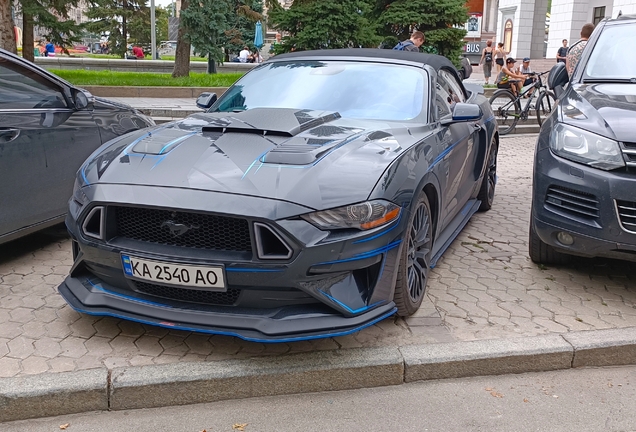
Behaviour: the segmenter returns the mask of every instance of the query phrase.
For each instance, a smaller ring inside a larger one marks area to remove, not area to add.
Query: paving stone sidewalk
[[[191,361],[214,361],[307,351],[376,346],[400,346],[409,344],[508,338],[593,329],[636,327],[636,271],[633,264],[608,260],[579,260],[569,267],[549,268],[533,264],[527,256],[527,242],[531,189],[532,160],[536,136],[515,136],[501,140],[498,166],[499,178],[493,210],[475,216],[432,271],[427,298],[419,311],[409,319],[391,318],[353,335],[314,341],[279,344],[259,344],[225,336],[211,336],[148,326],[108,317],[94,317],[78,314],[66,305],[55,289],[71,267],[70,243],[62,229],[53,229],[0,247],[0,377],[80,370],[101,367],[133,366]]]

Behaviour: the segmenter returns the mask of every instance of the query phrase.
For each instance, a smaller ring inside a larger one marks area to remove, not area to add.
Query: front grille
[[[144,282],[134,281],[134,284],[138,292],[149,295],[178,301],[196,303],[215,305],[223,305],[227,306],[235,304],[238,299],[241,291],[235,288],[228,288],[226,292],[217,292],[184,288],[179,288],[153,284]]]
[[[597,199],[594,195],[589,194],[571,189],[551,185],[548,189],[545,201],[547,207],[575,216],[589,219],[599,217],[599,203]]]
[[[252,252],[250,232],[248,221],[244,219],[197,213],[191,213],[168,210],[128,207],[115,207],[118,235],[125,238],[165,245],[179,246],[192,248],[227,251]]]
[[[630,167],[636,167],[636,143],[623,142],[623,147],[622,151],[625,156],[626,164]]]
[[[627,231],[634,233],[636,233],[636,201],[626,201],[616,200],[616,204],[619,221],[622,227]]]

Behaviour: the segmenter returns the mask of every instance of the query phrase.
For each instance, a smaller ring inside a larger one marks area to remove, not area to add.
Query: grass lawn
[[[93,71],[91,70],[69,70],[51,69],[50,71],[75,85],[82,86],[94,85],[115,86],[154,86],[199,87],[229,87],[243,75],[243,73],[220,73],[216,74],[196,73],[190,73],[190,77],[178,78],[172,78],[170,74],[142,72]]]

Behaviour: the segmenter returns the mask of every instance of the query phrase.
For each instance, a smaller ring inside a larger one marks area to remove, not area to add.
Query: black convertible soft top
[[[429,65],[437,71],[442,68],[447,68],[452,70],[456,70],[455,66],[445,57],[439,55],[414,52],[384,49],[352,48],[347,49],[328,49],[322,50],[300,51],[277,55],[269,59],[268,62],[284,61],[295,59],[307,59],[311,58],[320,59],[342,57],[351,58],[369,58],[404,61]]]

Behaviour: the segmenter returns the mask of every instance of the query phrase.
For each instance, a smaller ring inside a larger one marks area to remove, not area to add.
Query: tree
[[[295,50],[303,50],[333,48],[362,47],[376,47],[381,39],[376,33],[376,26],[369,20],[368,15],[372,8],[372,0],[295,0],[290,8],[286,10],[275,0],[267,0],[269,21],[270,26],[280,31],[286,32],[288,36],[285,36],[279,49],[284,52]]]
[[[23,19],[23,27],[22,31],[23,39],[23,49],[22,53],[24,58],[30,61],[34,61],[34,53],[32,48],[28,50],[28,47],[34,47],[34,26],[36,25],[47,32],[46,38],[56,45],[61,46],[64,52],[68,53],[67,47],[79,42],[83,29],[83,25],[79,25],[73,20],[69,18],[69,14],[70,8],[78,5],[78,0],[20,0],[18,6]]]
[[[150,11],[150,7],[142,7],[139,12],[132,17],[128,23],[128,27],[129,41],[134,44],[147,45],[151,45],[151,32]],[[155,17],[156,41],[167,40],[168,28],[168,10],[162,7],[155,7]]]
[[[182,19],[180,19],[178,33],[176,50],[175,55],[174,67],[172,75],[173,78],[189,76],[190,56],[190,52],[191,46],[185,23]],[[180,10],[180,14],[183,14],[188,8],[190,4],[190,0],[182,0]]]
[[[11,11],[12,0],[0,0],[0,47],[17,54],[17,49],[14,30],[14,23]]]
[[[231,6],[227,14],[228,29],[224,33],[219,39],[219,43],[225,54],[225,61],[230,61],[229,54],[238,52],[246,45],[252,49],[255,48],[253,44],[255,33],[255,23],[260,20],[264,21],[262,0],[230,0]]]
[[[223,61],[223,53],[220,45],[220,41],[223,36],[225,31],[229,28],[228,13],[231,9],[232,5],[232,0],[201,0],[198,2],[191,2],[189,7],[181,13],[180,18],[187,30],[188,38],[193,47],[196,54],[219,61]]]
[[[382,32],[384,36],[395,35],[401,40],[408,39],[412,30],[419,30],[425,33],[426,40],[423,50],[440,54],[449,58],[453,63],[458,64],[466,32],[463,27],[468,18],[468,13],[465,4],[465,0],[377,0],[375,12],[378,24],[383,27]]]
[[[87,12],[87,17],[94,20],[86,25],[89,31],[99,34],[107,34],[110,50],[124,58],[127,50],[129,30],[129,22],[136,16],[140,14],[149,13],[146,4],[146,0],[89,0],[90,6]]]

